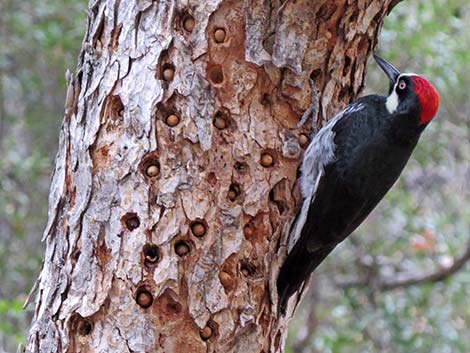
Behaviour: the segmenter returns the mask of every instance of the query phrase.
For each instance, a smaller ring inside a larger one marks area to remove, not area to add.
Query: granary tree
[[[36,285],[36,308],[26,352],[283,352],[289,318],[277,316],[276,277],[286,252],[286,237],[300,200],[295,176],[313,124],[311,119],[301,126],[297,125],[305,112],[318,111],[317,127],[355,97],[363,86],[366,61],[375,47],[383,19],[397,1],[387,0],[260,1],[90,0],[87,26],[76,72],[68,74],[68,88],[58,154],[49,197],[49,217],[44,236],[47,245],[43,268]]]

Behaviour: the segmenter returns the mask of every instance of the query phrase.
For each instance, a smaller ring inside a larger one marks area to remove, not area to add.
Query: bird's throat
[[[386,101],[386,107],[388,111],[390,114],[394,113],[397,109],[399,101],[399,99],[395,89],[394,89],[390,95],[388,97]]]

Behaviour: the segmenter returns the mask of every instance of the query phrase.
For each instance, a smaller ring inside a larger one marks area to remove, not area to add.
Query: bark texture
[[[77,70],[69,79],[64,119],[49,200],[49,218],[44,236],[47,246],[43,269],[39,277],[36,309],[27,346],[27,352],[257,352],[282,352],[287,331],[287,318],[276,318],[276,275],[285,254],[286,236],[300,198],[295,183],[304,144],[311,126],[295,127],[312,100],[308,78],[312,78],[319,92],[320,121],[331,116],[357,95],[363,84],[366,60],[374,46],[385,15],[390,9],[391,0],[346,1],[184,0],[91,0],[88,21]]]

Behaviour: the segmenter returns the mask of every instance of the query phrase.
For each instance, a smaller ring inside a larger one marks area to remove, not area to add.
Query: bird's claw
[[[303,126],[309,118],[311,115],[312,127],[312,133],[314,136],[317,132],[316,124],[317,122],[319,107],[319,100],[318,96],[317,89],[313,80],[309,78],[309,84],[311,88],[312,96],[312,100],[310,105],[304,113],[301,118],[297,125],[297,129]]]

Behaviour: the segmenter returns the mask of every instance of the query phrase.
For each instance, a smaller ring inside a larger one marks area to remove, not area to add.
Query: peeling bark
[[[76,73],[68,78],[66,109],[49,199],[49,220],[43,236],[47,244],[43,270],[39,276],[35,315],[27,344],[27,352],[282,352],[287,332],[287,318],[277,318],[275,279],[285,254],[286,236],[300,200],[295,181],[302,150],[297,139],[309,133],[311,126],[295,127],[312,100],[308,78],[312,78],[320,94],[320,122],[331,116],[361,92],[366,64],[392,0],[326,1],[207,0],[203,1],[90,0],[87,29]]]

